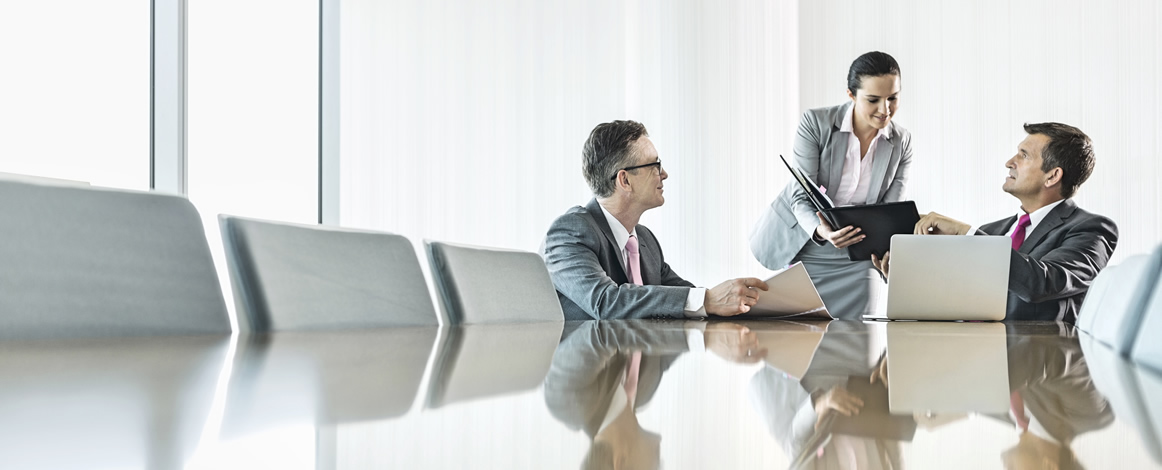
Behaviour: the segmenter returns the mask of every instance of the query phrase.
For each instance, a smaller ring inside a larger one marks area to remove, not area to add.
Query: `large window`
[[[142,189],[149,188],[150,125],[150,5],[148,1],[132,0],[89,1],[76,0],[47,2],[13,1],[0,3],[0,62],[5,70],[0,75],[0,172],[84,181],[102,186]]]

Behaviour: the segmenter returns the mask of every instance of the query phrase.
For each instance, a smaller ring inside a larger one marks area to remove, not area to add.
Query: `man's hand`
[[[886,251],[882,259],[880,259],[874,254],[871,255],[871,259],[873,266],[881,272],[886,279],[888,277],[889,267],[890,251]]]
[[[759,297],[759,290],[767,291],[769,287],[764,281],[756,278],[740,278],[724,282],[706,291],[704,307],[708,314],[723,316],[731,316],[741,314],[749,311],[751,306],[755,305]]]
[[[914,234],[923,235],[933,234],[938,235],[966,235],[971,227],[970,225],[934,212],[930,212],[922,217],[914,228]]]
[[[704,335],[706,349],[711,351],[726,360],[738,363],[754,363],[759,361],[767,355],[768,350],[760,346],[757,340],[757,335],[748,328],[734,323],[712,322],[707,325]]]
[[[815,230],[817,237],[828,241],[837,248],[845,248],[861,241],[866,237],[860,233],[861,229],[848,226],[836,231],[828,223],[823,217],[821,213],[815,212],[820,221],[820,225]]]
[[[851,393],[841,386],[835,386],[823,395],[818,398],[814,403],[814,408],[817,414],[816,429],[822,424],[827,416],[833,413],[837,413],[847,416],[857,415],[864,404],[861,398]]]

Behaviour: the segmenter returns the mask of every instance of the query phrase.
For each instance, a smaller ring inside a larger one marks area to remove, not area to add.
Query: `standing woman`
[[[836,206],[896,202],[903,198],[912,153],[910,133],[892,121],[896,114],[901,86],[900,69],[895,59],[883,52],[870,52],[860,56],[851,64],[847,79],[847,95],[851,100],[836,106],[809,110],[804,113],[795,138],[793,164],[823,188]],[[858,319],[876,306],[875,284],[883,284],[870,261],[849,261],[847,247],[863,241],[864,236],[859,227],[830,227],[816,212],[797,182],[792,180],[762,215],[750,239],[752,251],[759,262],[769,269],[778,270],[797,261],[802,261],[830,313],[837,318]]]

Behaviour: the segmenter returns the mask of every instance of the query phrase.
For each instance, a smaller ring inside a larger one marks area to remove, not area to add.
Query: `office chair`
[[[1162,273],[1156,273],[1152,283],[1153,288],[1149,301],[1145,304],[1143,321],[1137,331],[1137,338],[1133,346],[1131,357],[1140,365],[1152,368],[1157,372],[1162,373],[1162,321]],[[1157,250],[1162,252],[1162,246]]]
[[[425,243],[433,277],[450,324],[463,324],[517,322],[563,322],[563,314],[556,292],[542,258],[536,253],[462,245],[426,240]]]
[[[47,338],[181,334],[230,334],[230,321],[199,213],[185,197],[158,193],[36,182],[0,180],[0,260],[0,338]]]
[[[1081,307],[1078,317],[1077,327],[1124,356],[1128,356],[1133,348],[1145,315],[1147,305],[1162,268],[1162,246],[1150,254],[1132,256],[1116,266],[1105,268],[1095,279]]]
[[[264,221],[225,215],[219,217],[241,330],[257,332],[292,330],[369,328],[438,325],[438,319],[413,246],[405,237],[388,233],[321,226]]]

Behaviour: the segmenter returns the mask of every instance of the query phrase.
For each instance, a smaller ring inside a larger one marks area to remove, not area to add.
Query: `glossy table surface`
[[[939,323],[616,321],[272,334],[259,336],[0,341],[0,468],[400,468],[467,469],[648,468],[687,469],[728,468],[1162,468],[1162,375],[1133,365],[1065,324]]]

